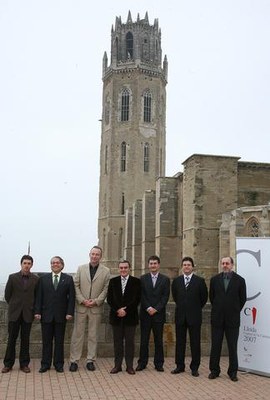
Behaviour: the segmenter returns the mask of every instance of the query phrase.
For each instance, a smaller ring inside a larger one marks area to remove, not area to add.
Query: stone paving
[[[163,399],[170,400],[181,399],[204,400],[208,399],[227,400],[234,399],[257,400],[270,399],[270,378],[253,374],[238,372],[239,382],[232,382],[226,375],[228,361],[227,357],[223,357],[221,361],[222,372],[219,378],[209,381],[208,376],[208,357],[204,357],[201,364],[199,377],[192,377],[189,371],[174,376],[169,372],[175,367],[173,358],[165,358],[165,372],[157,372],[153,367],[152,359],[146,370],[138,372],[133,376],[124,371],[112,376],[109,372],[113,365],[113,360],[109,358],[101,358],[97,360],[97,371],[89,372],[85,367],[85,359],[80,362],[78,371],[74,373],[69,372],[67,363],[64,373],[58,373],[53,369],[41,375],[38,371],[41,362],[36,359],[31,362],[31,373],[27,374],[20,371],[17,362],[11,372],[6,374],[0,374],[0,400],[79,400],[83,399],[100,400],[110,399],[125,400],[137,399],[142,400]]]

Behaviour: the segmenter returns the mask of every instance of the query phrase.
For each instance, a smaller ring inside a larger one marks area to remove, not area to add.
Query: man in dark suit
[[[156,370],[160,372],[164,371],[163,366],[164,362],[163,339],[163,330],[166,317],[166,305],[168,301],[170,293],[170,282],[168,277],[160,273],[159,274],[160,264],[160,260],[158,256],[151,256],[148,260],[149,273],[146,274],[141,277],[141,296],[140,319],[140,330],[141,334],[140,347],[140,354],[136,371],[140,371],[146,368],[149,356],[149,341],[151,330],[152,330],[154,337],[154,344],[155,348],[154,355],[154,365]]]
[[[109,372],[115,374],[122,370],[122,363],[125,350],[126,371],[133,376],[135,372],[133,368],[135,333],[136,327],[138,323],[138,304],[139,306],[141,292],[139,279],[130,275],[130,271],[131,269],[129,261],[125,260],[119,263],[119,276],[112,278],[109,283],[107,301],[110,306],[110,323],[113,329],[114,349],[114,368]]]
[[[15,347],[16,349],[16,341],[20,330],[20,351],[19,358],[20,368],[23,372],[28,373],[30,372],[29,364],[30,360],[29,347],[29,342],[30,334],[33,318],[33,307],[35,290],[38,280],[38,276],[30,272],[33,265],[33,258],[29,255],[24,255],[21,259],[21,271],[10,275],[5,288],[5,299],[8,304],[8,340],[6,352],[4,359],[4,366],[1,373],[6,373],[10,371],[14,364],[16,356]]]
[[[51,267],[52,273],[45,274],[40,278],[37,290],[35,305],[35,318],[41,320],[42,338],[42,354],[41,367],[39,372],[43,373],[50,369],[53,357],[53,364],[57,372],[63,372],[64,358],[64,341],[66,321],[71,320],[74,314],[75,302],[75,291],[73,279],[70,275],[63,273],[64,263],[63,258],[56,256],[51,259]],[[54,341],[54,354],[53,351],[53,339]]]
[[[232,271],[234,263],[232,257],[225,257],[221,259],[222,272],[211,278],[209,295],[212,306],[211,315],[211,336],[212,342],[209,367],[210,370],[209,379],[214,379],[218,377],[220,373],[220,358],[224,333],[227,341],[229,356],[229,365],[227,373],[232,381],[237,381],[238,360],[237,353],[237,345],[239,333],[240,319],[240,313],[246,301],[246,286],[244,278]]]
[[[182,261],[182,275],[174,279],[172,285],[172,295],[176,304],[175,315],[176,345],[176,351],[175,356],[176,368],[171,371],[174,375],[185,371],[185,356],[187,331],[189,332],[191,355],[192,357],[190,367],[193,376],[198,377],[199,375],[198,369],[199,369],[201,354],[201,337],[202,309],[207,301],[208,293],[206,284],[204,279],[198,276],[193,273],[194,265],[193,259],[190,257],[184,257]]]

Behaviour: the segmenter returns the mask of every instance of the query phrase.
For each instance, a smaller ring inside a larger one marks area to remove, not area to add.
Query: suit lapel
[[[49,273],[46,278],[47,278],[47,281],[48,285],[47,285],[49,289],[55,291],[53,283],[53,274],[51,273]]]
[[[99,265],[94,276],[93,281],[102,273],[102,269],[100,267],[100,265]]]
[[[230,279],[229,280],[229,281],[226,293],[229,291],[233,284],[235,279],[235,274],[232,270],[232,274]]]
[[[85,264],[84,272],[85,278],[91,283],[90,268],[89,264],[87,264],[86,266]]]
[[[120,295],[122,295],[122,288],[121,277],[120,275],[116,281],[116,288],[117,296]]]
[[[57,289],[57,291],[60,285],[62,286],[65,281],[66,278],[64,273],[61,273],[60,280],[58,284]]]
[[[151,273],[147,273],[145,277],[146,279],[145,278],[146,282],[146,286],[150,289],[153,289],[153,285],[152,280]]]

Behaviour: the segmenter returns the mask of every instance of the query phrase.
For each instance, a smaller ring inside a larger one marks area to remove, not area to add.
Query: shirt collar
[[[58,273],[54,273],[52,270],[52,278],[54,278],[56,274],[56,277],[57,275],[60,280],[61,275],[61,271]]]

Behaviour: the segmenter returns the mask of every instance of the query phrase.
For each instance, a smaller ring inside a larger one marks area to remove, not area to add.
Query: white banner
[[[246,279],[247,291],[247,301],[241,313],[241,324],[238,345],[239,369],[261,375],[270,376],[270,238],[246,238],[236,238],[237,262],[237,273]]]

